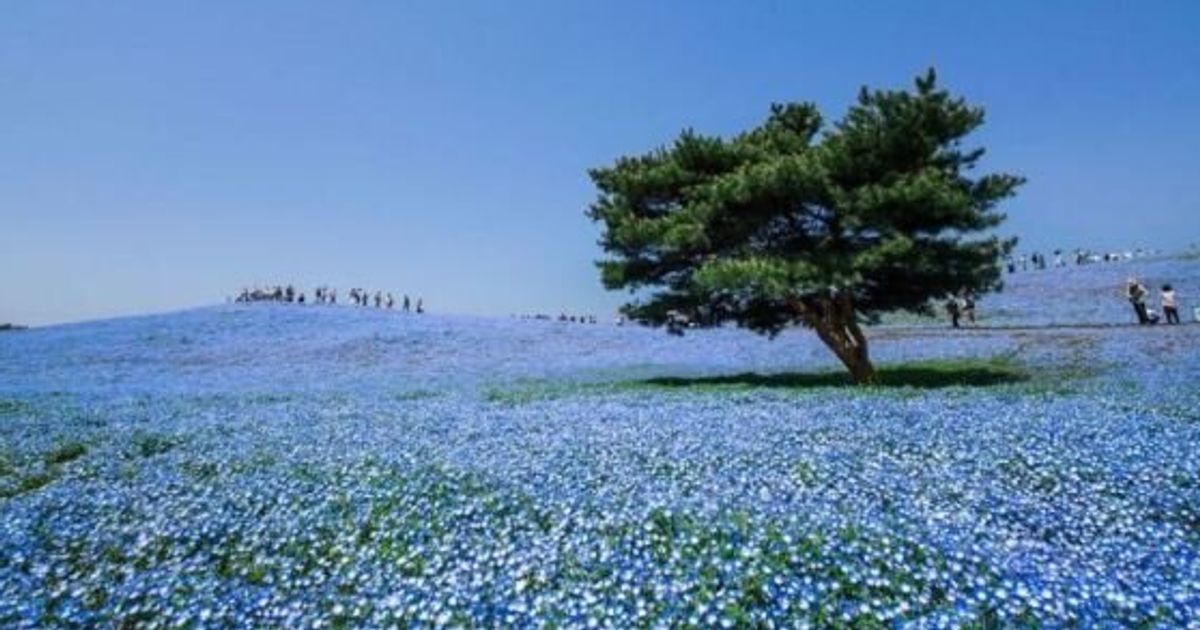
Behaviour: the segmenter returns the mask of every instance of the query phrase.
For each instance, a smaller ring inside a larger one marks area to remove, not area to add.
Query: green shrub
[[[60,445],[44,455],[44,461],[50,465],[62,464],[77,459],[85,454],[87,449],[82,443],[76,442],[68,442]]]

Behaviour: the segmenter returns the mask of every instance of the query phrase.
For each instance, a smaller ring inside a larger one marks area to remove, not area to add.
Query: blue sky
[[[594,193],[585,169],[668,142],[684,127],[726,135],[757,123],[773,101],[814,100],[830,120],[839,117],[860,86],[902,86],[931,64],[947,86],[988,109],[988,123],[974,138],[989,149],[987,169],[1020,172],[1030,181],[1010,205],[1006,232],[1020,236],[1025,247],[1182,248],[1200,239],[1200,36],[1200,2],[743,2],[291,2],[22,2],[0,8],[0,321],[40,324],[215,303],[245,284],[287,281],[389,289],[419,295],[436,311],[502,314],[537,311],[610,313],[623,296],[601,290],[595,269],[597,229],[583,214]]]

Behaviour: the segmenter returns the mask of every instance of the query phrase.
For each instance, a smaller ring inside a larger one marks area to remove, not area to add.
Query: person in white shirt
[[[1165,319],[1168,324],[1179,324],[1180,322],[1175,292],[1173,288],[1169,283],[1162,286],[1160,295],[1162,312]]]

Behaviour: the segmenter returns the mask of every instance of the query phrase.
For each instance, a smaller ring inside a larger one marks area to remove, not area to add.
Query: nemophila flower
[[[827,359],[805,337],[786,335],[773,343],[722,330],[673,339],[648,330],[448,318],[403,319],[378,313],[267,308],[221,308],[42,331],[1,340],[0,399],[17,400],[0,419],[0,624],[13,627],[55,625],[412,625],[595,626],[757,624],[800,628],[836,619],[920,627],[955,627],[984,620],[1052,625],[1183,625],[1200,610],[1197,458],[1200,359],[1157,346],[1131,348],[1129,332],[901,334],[875,344],[881,359],[986,356],[1018,349],[1049,370],[1072,361],[1112,367],[1092,377],[1043,383],[866,393],[839,389],[669,388],[613,381],[667,375],[809,369]],[[49,466],[45,456],[69,438],[86,445],[82,457]],[[1180,328],[1168,339],[1195,344],[1194,329]]]

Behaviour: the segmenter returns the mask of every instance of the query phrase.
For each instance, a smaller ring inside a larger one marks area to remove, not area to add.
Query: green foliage
[[[0,416],[13,415],[17,415],[27,413],[32,409],[29,404],[19,400],[11,399],[0,399]]]
[[[54,481],[56,477],[48,471],[42,471],[26,475],[21,477],[11,484],[4,484],[0,485],[0,499],[9,498],[36,491]]]
[[[732,322],[769,335],[795,323],[822,329],[820,317],[836,304],[852,304],[852,316],[870,321],[890,311],[929,312],[930,303],[965,289],[978,294],[1000,288],[999,258],[1014,245],[989,233],[1004,220],[996,205],[1014,193],[1022,178],[1005,174],[977,175],[973,172],[984,150],[962,148],[961,141],[984,122],[983,111],[937,87],[932,69],[908,91],[862,89],[857,101],[839,122],[826,126],[814,105],[806,103],[775,105],[764,123],[732,138],[709,137],[686,129],[672,145],[644,155],[620,158],[611,166],[589,171],[600,193],[588,215],[603,226],[602,246],[609,256],[598,263],[606,288],[631,290],[637,297],[622,309],[632,318],[669,327],[682,316],[703,326]]]
[[[938,360],[881,366],[878,372],[878,387],[902,387],[918,389],[934,389],[950,387],[983,387],[1026,382],[1029,376],[1022,367],[1004,356],[985,359]],[[648,379],[642,383],[651,387],[701,389],[741,389],[764,388],[799,389],[852,386],[854,382],[845,373],[830,371],[765,374],[750,373],[724,376],[712,376],[688,378],[670,377]]]
[[[143,432],[137,432],[132,436],[131,447],[126,454],[130,457],[148,458],[163,454],[173,449],[179,444],[179,440],[173,436]]]
[[[58,445],[44,456],[45,463],[52,465],[65,463],[76,459],[84,455],[87,449],[82,443],[76,442],[69,442]]]

